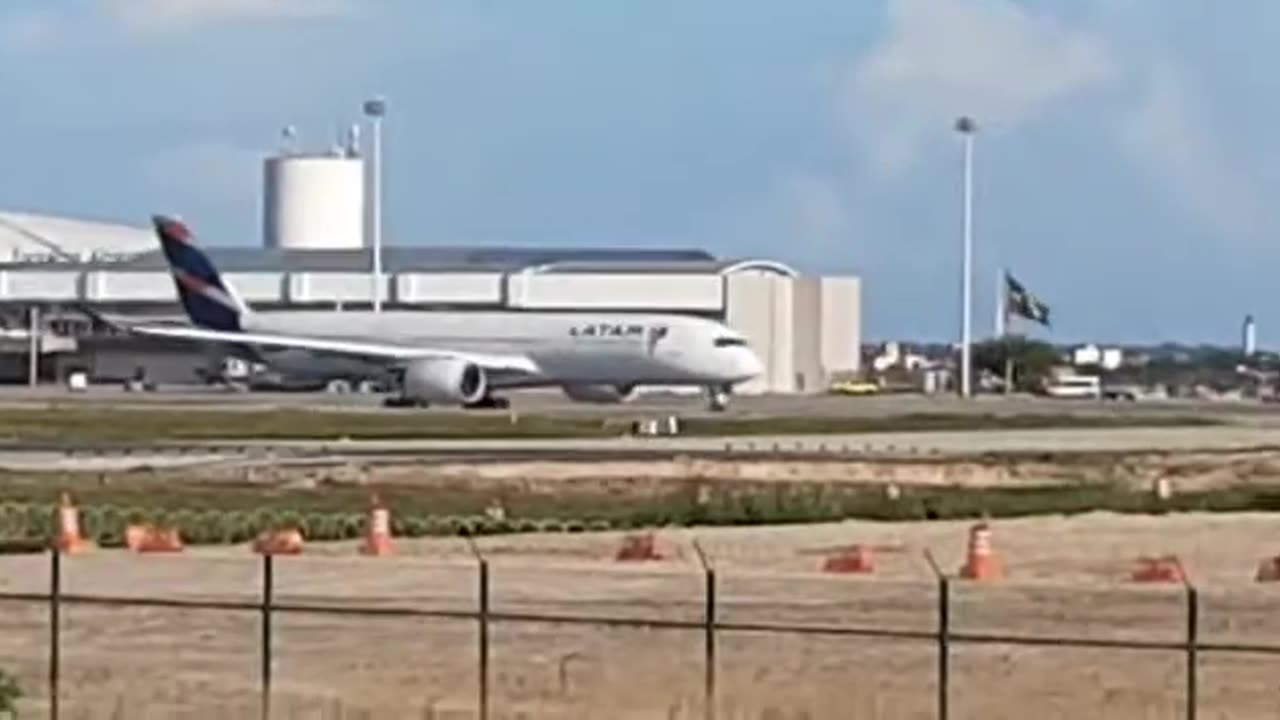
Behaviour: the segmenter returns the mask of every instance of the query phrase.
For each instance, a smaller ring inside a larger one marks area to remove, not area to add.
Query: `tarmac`
[[[194,441],[163,445],[137,445],[61,451],[46,447],[14,445],[0,452],[0,468],[15,471],[124,471],[133,469],[190,467],[222,463],[272,464],[327,461],[412,459],[439,462],[486,464],[543,461],[580,462],[665,461],[683,456],[692,459],[846,461],[898,458],[955,458],[991,455],[1062,454],[1136,452],[1188,453],[1280,449],[1280,427],[1223,426],[1219,427],[1020,430],[1014,431],[941,431],[745,437],[632,437],[577,439],[372,440],[283,440],[204,443]]]
[[[879,417],[916,413],[983,414],[1102,412],[1124,415],[1189,415],[1230,416],[1235,420],[1280,424],[1280,405],[1250,400],[1151,399],[1134,402],[1053,399],[1026,395],[979,395],[967,400],[950,395],[929,395],[900,393],[863,396],[780,394],[735,395],[725,413],[708,411],[704,397],[696,393],[653,393],[617,405],[574,402],[557,390],[535,389],[504,393],[515,412],[600,415],[673,413],[686,417],[703,416],[728,417],[785,415]],[[215,386],[180,385],[162,386],[151,392],[129,392],[115,386],[98,386],[74,393],[61,386],[45,385],[34,389],[23,386],[0,387],[0,407],[28,407],[55,404],[108,404],[115,407],[154,407],[158,405],[198,406],[204,409],[262,409],[296,407],[390,413],[447,413],[508,412],[504,410],[462,410],[455,408],[384,408],[380,394],[308,392],[237,391]]]

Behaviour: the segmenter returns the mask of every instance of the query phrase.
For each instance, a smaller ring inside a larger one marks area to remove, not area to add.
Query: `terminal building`
[[[766,374],[736,392],[818,392],[834,378],[860,370],[861,290],[859,277],[806,277],[784,263],[760,258],[719,258],[698,249],[522,248],[391,244],[382,249],[381,307],[392,309],[616,311],[689,313],[719,319],[743,333],[765,363]],[[150,379],[162,383],[202,383],[200,369],[215,366],[220,358],[179,346],[115,334],[93,323],[78,307],[87,305],[104,314],[184,320],[168,268],[147,223],[109,223],[0,211],[0,380],[59,382],[72,370],[84,370],[92,382],[119,382],[143,368]],[[367,170],[353,143],[324,154],[285,152],[264,160],[263,241],[259,247],[203,246],[220,270],[254,309],[369,309],[375,288],[365,192]]]

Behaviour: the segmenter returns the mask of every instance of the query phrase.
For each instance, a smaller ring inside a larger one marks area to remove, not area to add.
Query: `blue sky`
[[[975,316],[978,332],[990,331],[996,268],[1004,264],[1054,308],[1056,340],[1235,342],[1244,313],[1257,315],[1261,345],[1280,343],[1274,268],[1280,263],[1280,146],[1273,139],[1280,112],[1269,30],[1280,25],[1280,3],[1242,0],[1229,6],[1149,0],[807,0],[803,3],[657,0],[527,2],[488,0],[6,0],[0,8],[0,86],[6,173],[0,173],[0,207],[138,222],[157,209],[183,214],[211,244],[258,243],[261,156],[275,147],[281,126],[295,124],[308,145],[328,144],[374,91],[388,95],[385,231],[389,242],[554,245],[702,246],[724,256],[766,255],[813,272],[855,272],[863,276],[867,338],[955,338],[959,319],[960,144],[949,127],[959,112],[978,117]]]

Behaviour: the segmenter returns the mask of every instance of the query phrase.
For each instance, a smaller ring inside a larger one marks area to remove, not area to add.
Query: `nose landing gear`
[[[730,401],[731,389],[728,385],[723,386],[710,386],[706,389],[707,393],[709,409],[713,412],[722,412],[727,410]]]

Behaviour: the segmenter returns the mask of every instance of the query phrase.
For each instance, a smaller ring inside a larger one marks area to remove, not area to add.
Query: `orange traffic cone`
[[[658,561],[664,559],[664,554],[658,549],[656,540],[653,533],[632,534],[625,538],[622,545],[614,556],[616,561]]]
[[[1178,583],[1183,582],[1187,579],[1181,563],[1177,556],[1170,555],[1161,557],[1142,557],[1138,559],[1138,565],[1131,575],[1131,580],[1135,582],[1155,582]]]
[[[984,522],[973,526],[970,531],[967,561],[960,571],[960,576],[965,579],[978,580],[992,580],[1001,579],[1004,574],[1003,566],[993,552],[991,540],[991,531],[989,525]]]
[[[392,535],[389,511],[376,494],[371,497],[369,515],[365,538],[360,548],[360,554],[374,556],[392,555]]]
[[[292,555],[301,553],[303,548],[303,538],[301,532],[295,529],[273,531],[269,530],[262,532],[254,542],[253,551],[259,554],[285,554]]]
[[[824,561],[823,568],[824,572],[843,573],[874,573],[874,562],[871,549],[863,545],[855,545],[841,552],[831,555]]]
[[[125,534],[126,546],[132,551],[139,553],[178,552],[182,551],[184,547],[179,531],[175,528],[164,529],[149,525],[131,524],[126,529]]]
[[[86,551],[93,545],[81,535],[78,509],[70,498],[69,494],[64,492],[60,498],[58,518],[58,528],[55,542],[58,549],[61,553],[73,554]]]

